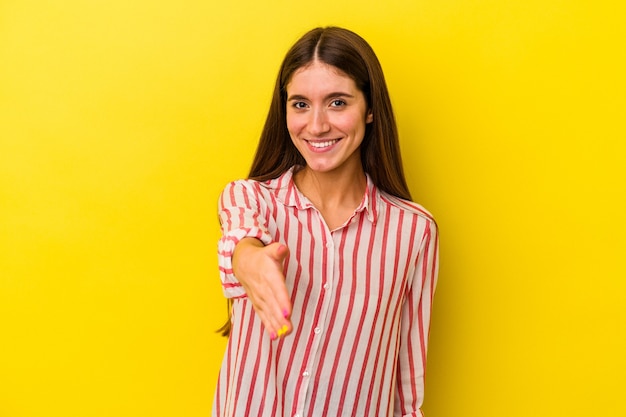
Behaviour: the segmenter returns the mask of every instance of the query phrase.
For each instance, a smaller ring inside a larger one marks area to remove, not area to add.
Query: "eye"
[[[305,102],[299,101],[295,101],[297,102],[293,102],[292,106],[296,109],[303,109],[307,107],[307,104]]]
[[[344,100],[338,99],[336,99],[332,101],[331,104],[332,107],[341,107],[346,105],[346,103]]]

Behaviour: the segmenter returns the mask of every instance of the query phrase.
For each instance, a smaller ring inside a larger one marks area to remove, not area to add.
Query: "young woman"
[[[309,31],[289,50],[280,69],[270,108],[248,179],[230,183],[219,198],[219,213],[223,235],[218,244],[220,271],[224,293],[232,304],[229,341],[221,370],[213,410],[213,416],[327,417],[332,416],[421,416],[427,343],[432,302],[438,271],[438,230],[430,213],[411,201],[403,172],[395,121],[382,70],[372,48],[358,35],[342,28],[330,27]]]

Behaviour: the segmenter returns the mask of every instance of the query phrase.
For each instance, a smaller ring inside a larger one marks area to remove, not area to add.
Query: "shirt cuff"
[[[250,237],[258,239],[265,245],[272,243],[271,237],[263,230],[257,227],[237,229],[225,233],[218,242],[218,261],[220,277],[222,285],[223,292],[226,298],[241,298],[246,296],[244,288],[239,282],[233,273],[232,258],[236,245],[244,238]]]

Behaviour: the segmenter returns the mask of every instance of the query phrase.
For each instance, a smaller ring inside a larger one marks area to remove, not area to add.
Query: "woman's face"
[[[287,86],[286,121],[292,141],[305,160],[308,168],[318,172],[339,172],[343,170],[361,169],[360,153],[359,149],[365,133],[365,126],[372,121],[372,114],[368,111],[365,97],[353,80],[335,67],[318,61],[314,61],[309,65],[296,70]]]

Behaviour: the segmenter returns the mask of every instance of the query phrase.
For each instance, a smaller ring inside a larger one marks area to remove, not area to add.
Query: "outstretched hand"
[[[272,339],[288,334],[292,328],[289,318],[291,313],[291,304],[285,283],[283,268],[284,262],[289,253],[289,248],[279,243],[275,243],[265,246],[259,240],[252,238],[244,238],[237,244],[233,256],[233,272],[243,287],[257,314]]]

